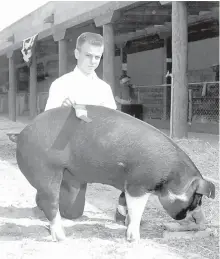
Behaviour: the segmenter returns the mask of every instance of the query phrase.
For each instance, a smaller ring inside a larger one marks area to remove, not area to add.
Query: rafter
[[[147,16],[155,15],[159,15],[166,16],[171,14],[171,10],[167,9],[162,9],[150,8],[152,9],[146,8],[145,10],[137,11],[129,11],[125,13],[125,15],[129,15],[144,16],[149,15]]]
[[[118,42],[125,40],[127,41],[136,39],[149,35],[154,34],[158,34],[171,33],[172,28],[172,24],[169,22],[165,22],[164,25],[152,25],[137,31],[128,33],[129,34],[124,33],[116,35],[115,37],[115,41]],[[188,18],[188,24],[189,26],[194,24],[199,23],[203,21],[212,21],[216,19],[216,13],[212,12],[208,12],[210,13],[204,13],[201,15],[189,15]]]

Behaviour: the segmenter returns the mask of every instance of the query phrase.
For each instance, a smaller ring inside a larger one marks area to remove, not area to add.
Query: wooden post
[[[120,12],[114,11],[113,11],[97,17],[94,20],[96,27],[102,26],[103,28],[104,47],[103,60],[103,80],[108,83],[111,87],[113,92],[113,95],[115,95],[115,76],[114,69],[115,51],[114,32],[112,23],[120,17]]]
[[[65,39],[66,29],[55,27],[53,30],[53,35],[54,41],[58,41],[59,61],[59,77],[67,73],[68,71],[68,55],[67,44],[67,40]]]
[[[68,67],[67,50],[67,41],[64,39],[62,39],[58,41],[59,49],[59,77],[67,73]]]
[[[187,11],[187,7],[185,2],[174,1],[172,4],[172,57],[173,69],[172,73],[173,77],[174,97],[173,118],[173,137],[180,138],[187,137],[188,135],[187,115],[188,105],[188,93],[187,70],[187,58],[188,36]]]
[[[32,50],[32,61],[30,67],[30,77],[29,84],[30,94],[29,103],[30,115],[30,119],[32,119],[37,116],[37,69],[36,54],[35,47],[33,47]]]
[[[113,27],[111,23],[103,25],[103,32],[104,44],[103,63],[103,80],[107,83],[112,87],[113,95],[115,92],[115,80],[114,65],[115,53],[114,36]]]
[[[14,59],[14,51],[12,50],[7,53],[7,56],[9,60],[9,84],[8,101],[9,119],[13,121],[16,121],[16,71]]]

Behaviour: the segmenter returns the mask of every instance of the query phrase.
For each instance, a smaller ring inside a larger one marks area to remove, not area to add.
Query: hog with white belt
[[[201,206],[203,194],[210,198],[215,198],[215,186],[204,179],[197,168],[188,156],[170,139],[157,129],[146,123],[124,113],[103,107],[87,105],[86,108],[91,122],[86,122],[76,117],[74,108],[62,107],[49,110],[37,116],[34,121],[24,128],[17,138],[17,147],[16,154],[18,166],[31,185],[37,190],[36,201],[38,206],[42,209],[50,223],[52,238],[59,241],[65,239],[65,234],[61,220],[61,216],[71,219],[77,218],[83,214],[85,199],[85,195],[87,183],[100,183],[110,185],[122,191],[119,200],[119,208],[117,213],[126,206],[127,240],[131,241],[140,239],[139,227],[142,215],[150,193],[156,194],[166,212],[174,219],[178,220],[189,219],[199,223],[203,220]]]

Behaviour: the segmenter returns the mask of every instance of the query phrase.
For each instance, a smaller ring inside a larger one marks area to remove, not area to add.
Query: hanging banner
[[[32,58],[33,49],[35,46],[35,45],[37,38],[38,34],[35,34],[35,35],[23,40],[23,44],[21,52],[22,52],[23,58],[27,65],[30,66],[31,66]]]

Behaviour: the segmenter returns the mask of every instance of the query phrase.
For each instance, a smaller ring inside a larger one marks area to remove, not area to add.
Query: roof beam
[[[118,44],[124,41],[128,41],[140,38],[145,36],[152,35],[153,35],[160,31],[160,29],[156,26],[157,27],[153,26],[150,26],[142,30],[138,30],[134,32],[126,33],[128,34],[122,34],[115,36],[115,43]]]
[[[139,11],[128,11],[123,14],[127,15],[144,16],[149,16],[153,15],[166,16],[171,14],[171,9],[165,9],[149,8],[151,9],[147,8],[145,10]]]
[[[125,24],[121,23],[118,23],[114,24],[114,27],[116,30],[122,28],[120,29],[126,28],[124,29],[129,28],[127,29],[131,28],[144,27],[142,26],[146,27],[150,25],[151,25],[151,23],[145,22],[130,22]]]
[[[118,43],[125,41],[133,40],[136,39],[147,36],[148,35],[156,34],[157,33],[162,35],[165,33],[171,32],[172,28],[172,27],[171,23],[163,23],[165,24],[161,26],[159,25],[149,26],[141,30],[136,31],[125,34],[119,34],[115,36],[115,42]],[[200,15],[189,15],[188,18],[188,26],[191,25],[192,25],[201,21],[216,19],[217,19],[216,14],[215,12],[210,12]]]
[[[198,15],[189,15],[188,18],[188,24],[191,24],[206,20],[217,19],[216,13],[211,11],[210,12],[202,13],[201,13]]]
[[[172,3],[172,1],[159,1],[162,6],[165,5],[171,5]]]
[[[109,12],[123,8],[128,8],[133,4],[140,4],[139,2],[135,1],[111,1],[107,2],[102,2],[104,3],[100,6],[94,9],[80,14],[74,17],[59,24],[59,27],[63,27],[63,28],[67,29],[71,27],[76,26],[80,24],[89,20],[93,20],[96,16],[97,17],[101,15],[104,15]],[[8,50],[13,49],[18,49],[22,47],[22,43],[21,41],[19,42],[15,42],[12,47],[10,46],[5,47],[2,49],[0,49],[0,56],[5,54]],[[39,32],[38,39],[39,40],[40,40],[51,35],[52,34],[52,30],[53,29],[49,28],[43,31]],[[27,36],[24,37],[28,37],[28,34]]]
[[[101,16],[98,16],[94,18],[94,22],[97,28],[98,27],[99,27],[109,23],[113,23],[114,22],[120,18],[120,12],[116,10],[117,11],[112,11],[105,14]]]

